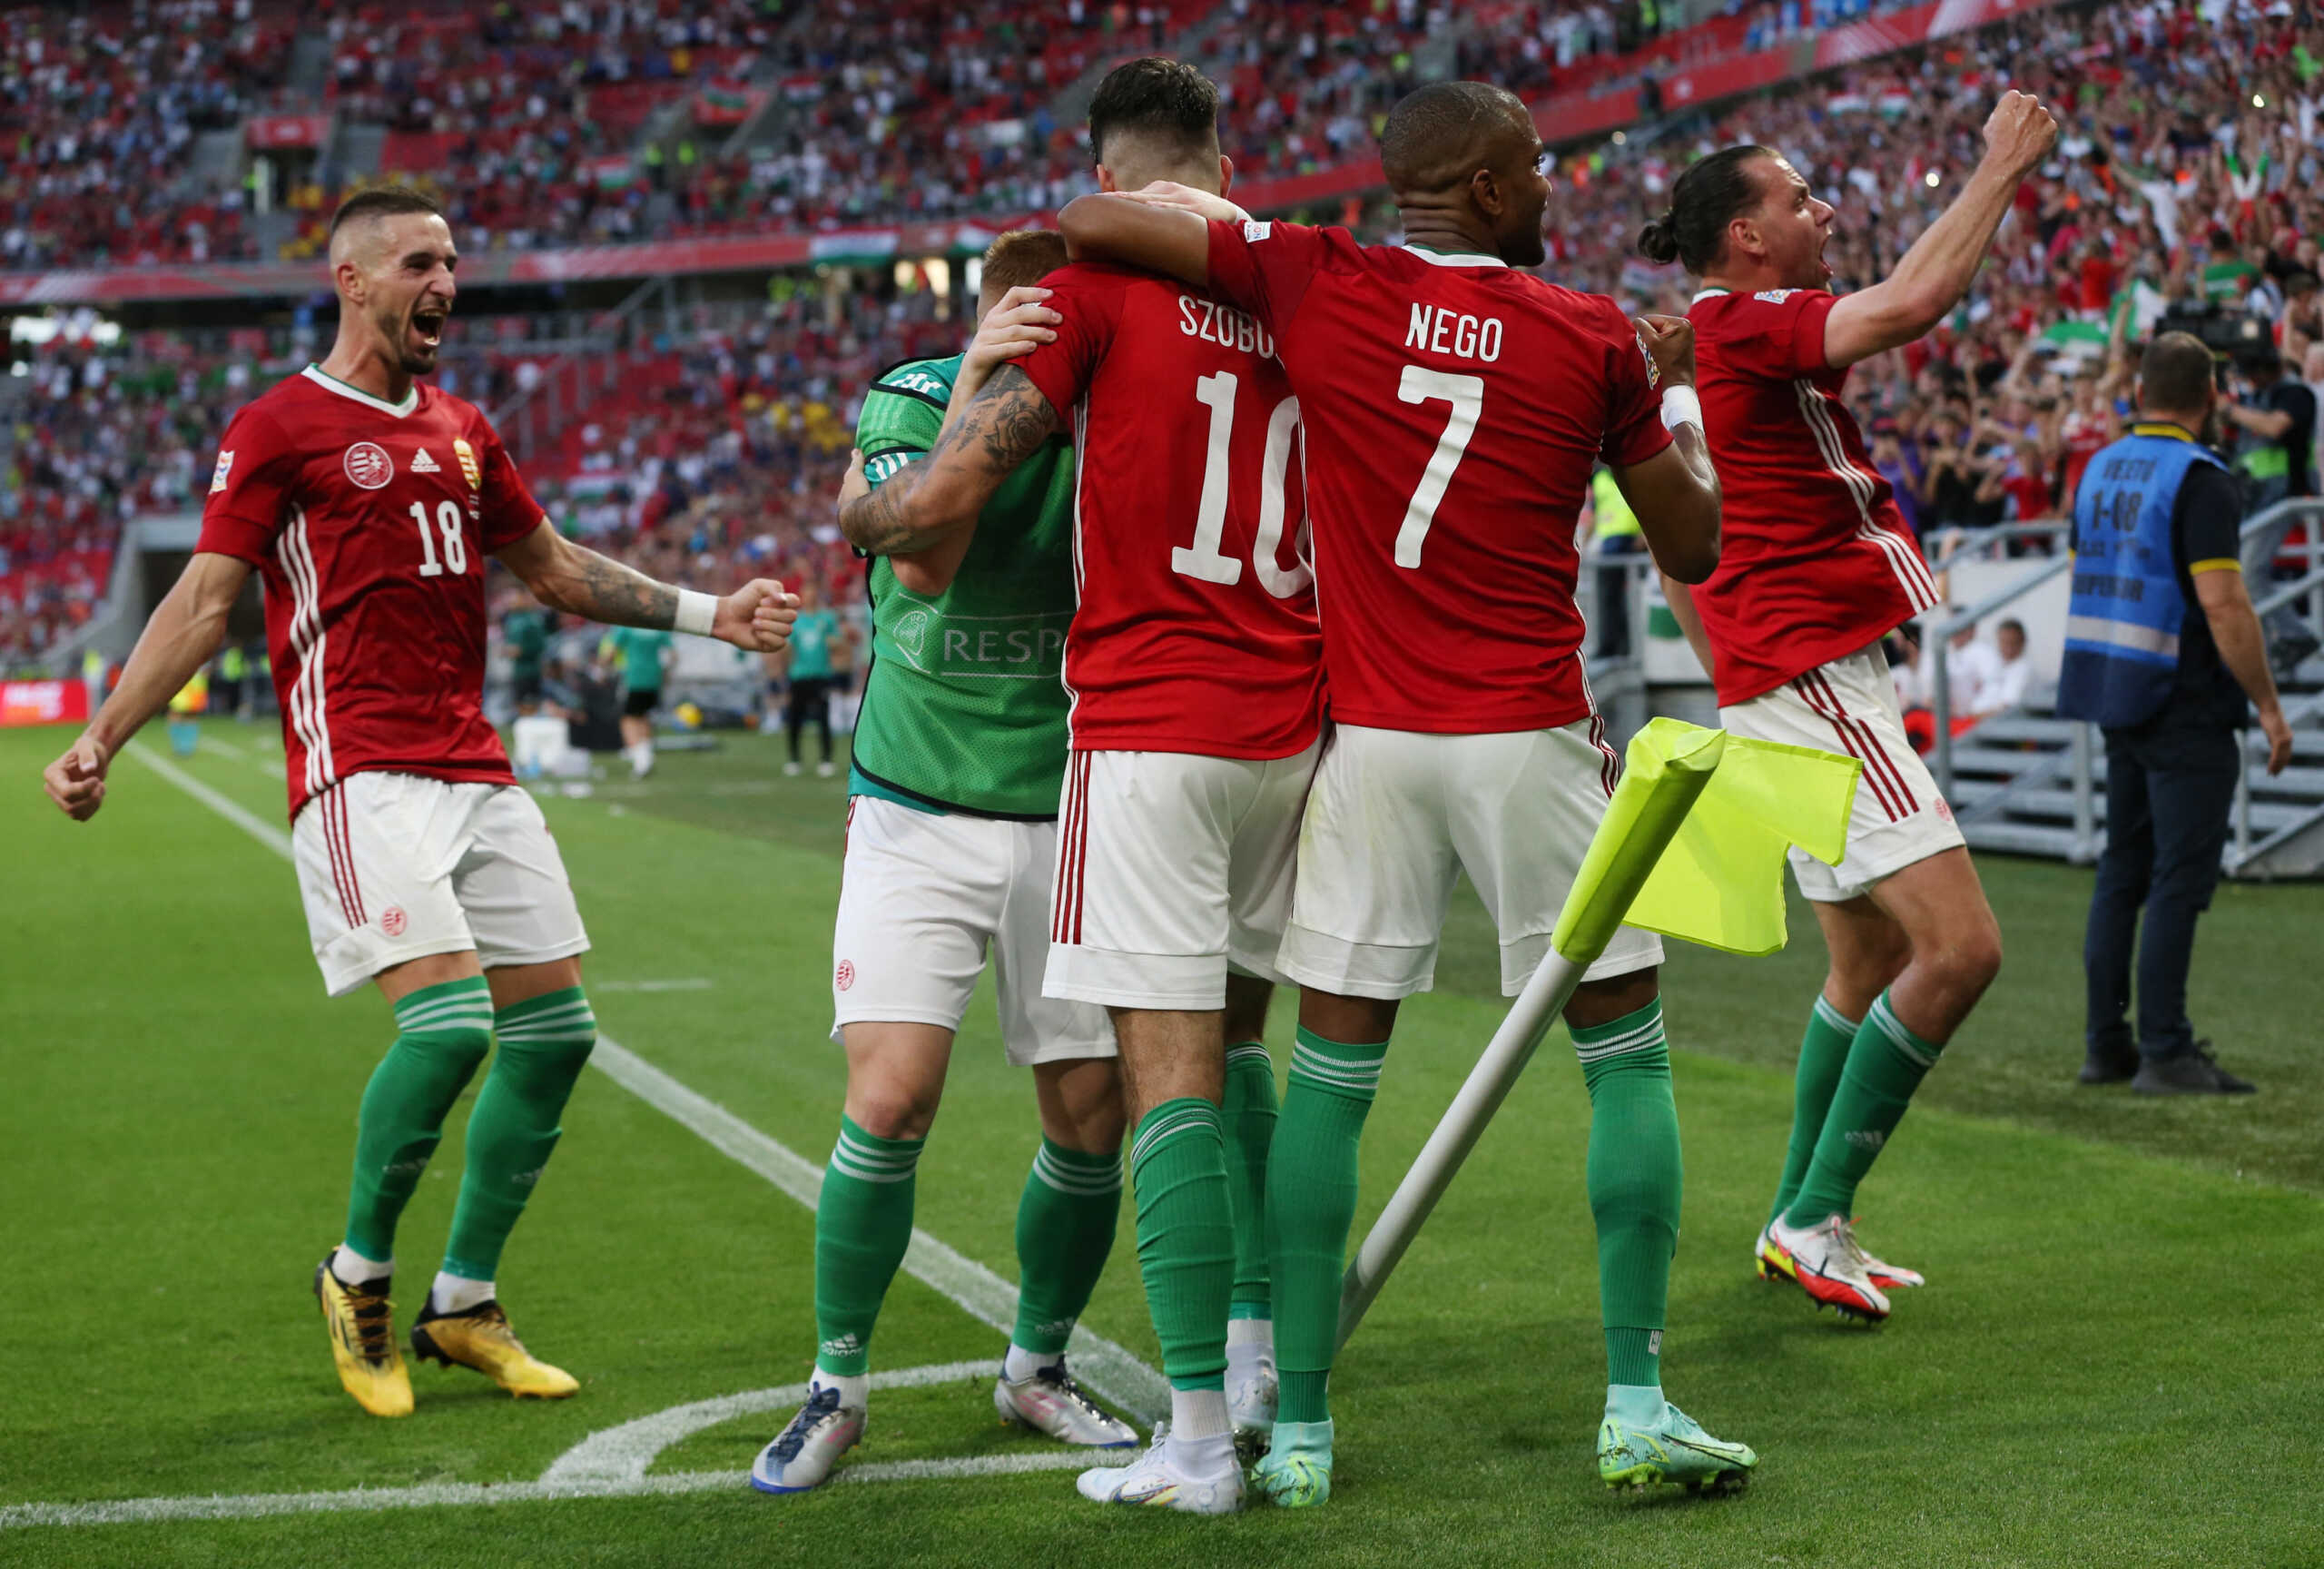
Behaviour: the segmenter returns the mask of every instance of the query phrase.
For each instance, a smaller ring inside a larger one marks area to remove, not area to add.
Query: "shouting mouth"
[[[423,350],[433,350],[440,346],[442,332],[448,313],[443,308],[431,306],[422,308],[412,314],[410,324],[412,333]]]

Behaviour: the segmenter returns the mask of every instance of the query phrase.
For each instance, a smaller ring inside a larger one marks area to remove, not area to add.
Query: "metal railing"
[[[2324,544],[2315,537],[2324,521],[2324,499],[2304,498],[2280,501],[2246,520],[2240,530],[2245,570],[2255,580],[2288,553],[2303,560],[2306,569],[2293,578],[2270,584],[2253,601],[2260,618],[2304,602],[2307,627],[2324,643]],[[1932,705],[1935,731],[1932,770],[1948,799],[1955,794],[1952,683],[1942,654],[1953,636],[2024,597],[2072,567],[2072,555],[2062,554],[2030,567],[2026,574],[1965,608],[1935,620],[1926,630],[1924,656],[1933,658]],[[1976,817],[1999,816],[2016,799],[2066,775],[2073,789],[2075,859],[2094,855],[2098,832],[2095,798],[2098,748],[2088,723],[2075,724],[2067,752],[2033,762],[1976,806]],[[2264,760],[2264,737],[2243,736],[2247,765],[2239,775],[2228,865],[2237,867],[2324,819],[2324,804],[2254,843],[2251,836],[2251,801],[2248,780],[2252,742],[2256,739]],[[2324,715],[2324,692],[2286,703],[2283,712],[2290,724]],[[2308,524],[2308,541],[2287,551],[2282,541],[2292,525]]]

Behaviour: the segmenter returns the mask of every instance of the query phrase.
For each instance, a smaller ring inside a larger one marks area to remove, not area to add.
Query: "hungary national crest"
[[[456,438],[452,444],[459,466],[472,492],[481,490],[480,467],[473,448],[466,439]]]

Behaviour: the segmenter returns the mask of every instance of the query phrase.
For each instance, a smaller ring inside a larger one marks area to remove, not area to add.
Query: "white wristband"
[[[1664,389],[1661,398],[1661,419],[1666,429],[1675,431],[1680,423],[1692,423],[1699,431],[1702,428],[1701,410],[1698,391],[1692,386],[1674,385]]]
[[[679,632],[705,636],[712,634],[719,601],[715,597],[695,591],[680,589],[673,627]]]

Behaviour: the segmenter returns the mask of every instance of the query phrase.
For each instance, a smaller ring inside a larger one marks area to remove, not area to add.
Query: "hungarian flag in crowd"
[[[748,118],[755,104],[755,96],[743,80],[720,75],[712,79],[696,97],[695,119],[700,125],[738,126]]]
[[[587,161],[585,167],[591,182],[600,189],[608,191],[624,189],[636,182],[635,163],[630,155],[622,153],[596,157]]]

